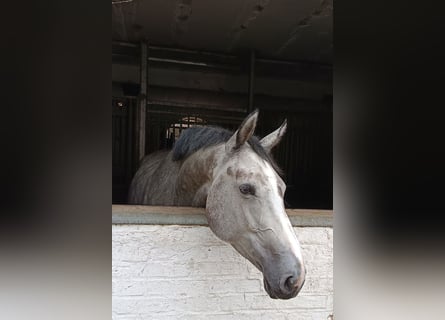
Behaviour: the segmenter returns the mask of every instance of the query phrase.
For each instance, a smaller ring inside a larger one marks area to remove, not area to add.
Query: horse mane
[[[183,160],[195,152],[201,149],[223,143],[227,142],[234,133],[226,129],[214,126],[207,126],[205,127],[192,127],[187,129],[182,132],[179,138],[174,144],[172,152],[172,160],[175,161]],[[269,153],[265,151],[260,142],[259,137],[253,136],[247,141],[257,155],[258,155],[263,159],[270,163],[271,165],[278,174],[283,175],[283,171],[276,163]]]

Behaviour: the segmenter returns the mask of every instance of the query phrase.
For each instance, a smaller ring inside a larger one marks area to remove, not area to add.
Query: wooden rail
[[[208,225],[205,215],[205,208],[187,207],[163,206],[116,205],[112,205],[112,224],[153,224],[168,225],[172,224],[181,225]],[[333,210],[295,209],[287,209],[286,211],[293,226],[306,227],[333,227]]]

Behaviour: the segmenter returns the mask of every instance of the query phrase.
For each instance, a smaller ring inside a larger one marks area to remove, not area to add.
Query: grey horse
[[[145,157],[142,162],[132,181],[129,192],[129,204],[136,204],[205,207],[207,220],[211,229],[215,235],[232,246],[263,273],[265,290],[272,299],[289,299],[296,296],[304,284],[306,272],[299,242],[286,213],[283,200],[286,187],[280,175],[280,170],[272,158],[271,151],[280,141],[285,133],[287,125],[286,119],[278,129],[261,139],[253,135],[258,117],[258,110],[254,110],[242,123],[234,133],[218,127],[193,127],[183,131],[172,150],[156,152]]]

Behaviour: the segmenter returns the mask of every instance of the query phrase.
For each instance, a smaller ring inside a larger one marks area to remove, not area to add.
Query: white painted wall
[[[326,320],[333,311],[333,228],[309,227],[294,227],[301,243],[307,267],[307,276],[305,285],[297,297],[289,300],[278,300],[270,299],[264,290],[261,273],[249,262],[228,245],[216,238],[207,226],[164,225],[112,225],[113,253],[112,269],[113,273],[113,320],[136,319],[270,319]]]

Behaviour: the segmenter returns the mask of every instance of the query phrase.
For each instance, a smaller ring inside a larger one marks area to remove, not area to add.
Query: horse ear
[[[287,119],[285,119],[281,126],[276,130],[260,140],[260,142],[263,148],[268,152],[269,152],[279,143],[286,132],[287,126]]]
[[[241,146],[253,135],[256,125],[259,111],[258,112],[258,108],[246,117],[238,129],[231,138],[227,141],[226,146],[226,151],[230,152],[232,149],[237,149]]]

